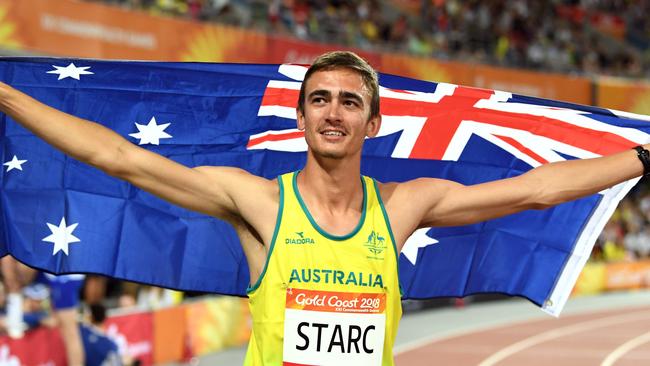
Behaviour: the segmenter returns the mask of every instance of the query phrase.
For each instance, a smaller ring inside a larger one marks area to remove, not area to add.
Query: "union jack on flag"
[[[10,254],[25,263],[52,273],[95,273],[177,289],[245,296],[249,279],[246,261],[234,230],[225,222],[176,207],[128,184],[115,179],[58,152],[2,114],[3,131],[2,224],[0,231],[4,238],[0,254]],[[188,166],[212,165],[235,166],[268,178],[303,167],[307,145],[295,122],[298,92],[307,67],[296,65],[267,65],[101,61],[42,58],[7,58],[0,60],[0,79],[56,108],[105,125],[137,144]],[[621,151],[649,141],[649,117],[489,90],[422,81],[384,74],[380,75],[382,126],[378,137],[365,141],[361,172],[382,181],[403,181],[425,176],[451,179],[468,185],[517,175],[548,162],[595,157]],[[400,256],[399,271],[405,298],[458,297],[478,293],[495,292],[525,297],[552,314],[559,314],[599,234],[621,198],[635,185],[636,179],[585,198],[540,211],[529,211],[477,224],[457,227],[419,229],[409,238]]]

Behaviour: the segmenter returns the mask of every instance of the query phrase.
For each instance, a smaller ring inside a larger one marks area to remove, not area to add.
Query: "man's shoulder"
[[[234,200],[236,206],[239,210],[244,209],[245,205],[249,209],[263,209],[267,205],[276,205],[279,197],[279,185],[276,178],[268,178],[254,174],[244,169],[233,167],[207,166],[193,168],[200,171],[208,181],[221,188]]]
[[[375,179],[377,190],[380,197],[385,207],[395,200],[399,200],[399,198],[395,195],[399,196],[399,191],[404,184],[403,182],[380,182],[379,180]]]
[[[199,166],[194,168],[196,170],[204,174],[211,179],[225,180],[234,183],[252,183],[261,185],[260,188],[265,186],[270,187],[277,186],[277,181],[276,177],[268,178],[252,173],[244,169],[238,167],[216,166]]]
[[[426,192],[430,195],[432,191],[444,192],[448,186],[456,184],[455,182],[443,179],[435,178],[425,178],[418,178],[401,182],[381,182],[376,179],[378,190],[384,203],[387,204],[392,201],[403,203],[417,198],[418,195]]]

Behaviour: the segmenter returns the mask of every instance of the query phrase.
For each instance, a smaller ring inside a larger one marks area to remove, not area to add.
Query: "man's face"
[[[308,80],[305,86],[305,95],[304,112],[298,112],[298,128],[305,131],[305,137],[310,150],[315,156],[333,159],[341,159],[347,156],[352,156],[360,153],[365,137],[374,137],[378,132],[380,124],[380,118],[376,117],[369,120],[371,98],[369,91],[365,86],[360,75],[350,69],[342,68],[332,70],[315,72]]]

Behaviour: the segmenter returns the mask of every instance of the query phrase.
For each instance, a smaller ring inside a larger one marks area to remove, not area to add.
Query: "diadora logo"
[[[368,250],[371,255],[366,258],[375,259],[384,259],[383,253],[386,248],[385,238],[378,234],[373,230],[368,236],[366,243],[364,245]]]
[[[295,232],[296,235],[292,238],[289,238],[289,237],[285,239],[285,244],[315,244],[315,242],[313,238],[307,237],[304,235],[304,232]]]

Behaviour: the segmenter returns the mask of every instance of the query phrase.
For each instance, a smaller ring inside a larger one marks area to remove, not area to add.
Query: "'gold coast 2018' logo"
[[[363,244],[369,250],[369,256],[366,258],[372,259],[384,260],[384,251],[386,248],[386,242],[385,238],[378,234],[373,230],[368,236],[366,243]]]

